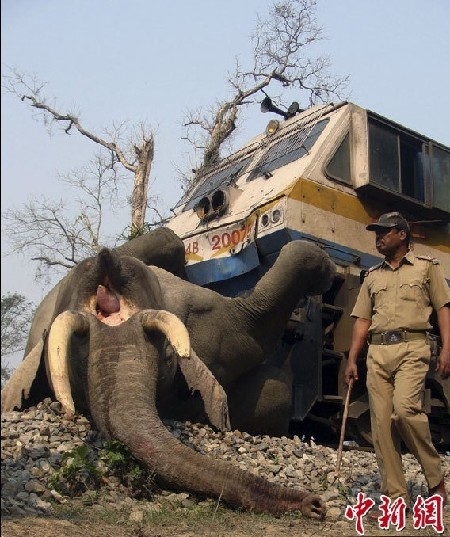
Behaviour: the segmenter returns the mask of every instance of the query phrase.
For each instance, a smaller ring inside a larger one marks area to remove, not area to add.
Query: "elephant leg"
[[[238,429],[253,434],[267,434],[275,436],[280,436],[288,433],[292,394],[292,381],[290,375],[283,370],[275,366],[267,364],[263,364],[239,379],[228,392],[228,402],[232,429]]]
[[[1,404],[2,412],[6,412],[11,411],[16,408],[18,409],[23,408],[24,401],[28,400],[33,383],[38,374],[39,368],[43,377],[44,364],[41,358],[44,346],[44,340],[41,338],[32,350],[26,356],[16,369],[3,389],[1,393]]]

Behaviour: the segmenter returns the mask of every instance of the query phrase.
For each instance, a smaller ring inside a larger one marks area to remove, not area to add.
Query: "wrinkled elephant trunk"
[[[159,353],[157,347],[148,341],[147,336],[138,333],[140,327],[133,327],[136,331],[132,338],[135,344],[119,347],[120,337],[115,342],[107,335],[113,333],[111,328],[107,327],[98,352],[91,346],[89,380],[89,396],[92,416],[103,435],[116,438],[126,444],[133,454],[153,470],[159,482],[171,488],[186,490],[221,499],[230,506],[243,507],[254,511],[278,514],[291,510],[301,510],[305,515],[314,516],[318,500],[309,501],[307,492],[281,487],[226,463],[200,454],[182,444],[167,430],[157,414],[155,399],[157,385]],[[140,352],[136,341],[141,341],[145,338],[145,352]],[[324,513],[323,507],[318,513]]]

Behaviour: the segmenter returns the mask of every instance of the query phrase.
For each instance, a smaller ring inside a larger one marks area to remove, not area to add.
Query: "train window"
[[[398,136],[396,132],[374,122],[369,120],[369,170],[371,182],[378,184],[383,187],[400,193],[400,164],[399,153]]]
[[[386,124],[369,115],[369,182],[417,201],[427,206],[450,212],[450,152],[447,148],[439,146],[429,139]]]
[[[401,136],[399,141],[400,147],[400,174],[401,192],[410,197],[425,202],[424,159],[425,155],[423,151],[423,142],[412,138]]]
[[[250,181],[258,177],[263,176],[308,154],[315,143],[325,128],[329,120],[325,119],[316,123],[312,126],[309,124],[274,143],[263,155],[249,175],[246,181]]]
[[[332,179],[352,185],[351,177],[350,156],[350,133],[347,133],[340,145],[326,167],[326,174]]]
[[[450,153],[432,144],[431,151],[431,166],[432,188],[432,192],[433,206],[446,211],[450,213]]]
[[[450,212],[450,152],[447,148],[438,146],[430,140],[388,125],[369,116],[369,182],[417,201],[428,206],[438,208]]]

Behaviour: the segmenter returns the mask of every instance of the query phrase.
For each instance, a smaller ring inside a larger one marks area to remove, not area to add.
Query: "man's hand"
[[[358,371],[356,363],[348,361],[345,371],[345,381],[347,385],[350,383],[350,379],[352,379],[355,381],[359,380],[358,379]]]
[[[442,379],[447,379],[450,375],[450,349],[445,349],[443,348],[437,360],[436,370],[440,375]]]
[[[352,339],[348,357],[347,365],[345,371],[345,381],[348,385],[351,379],[357,382],[358,378],[357,359],[366,342],[369,329],[371,324],[370,320],[362,318],[357,318],[353,326],[352,333]]]
[[[437,310],[437,319],[442,342],[442,348],[439,356],[437,360],[437,365],[436,370],[440,375],[442,379],[447,379],[450,375],[450,306],[445,306]]]

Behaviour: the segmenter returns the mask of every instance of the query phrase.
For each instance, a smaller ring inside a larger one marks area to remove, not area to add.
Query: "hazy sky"
[[[263,16],[271,3],[267,0],[152,0],[1,0],[1,46],[3,75],[10,66],[47,82],[46,94],[60,111],[76,111],[87,128],[99,134],[115,121],[148,122],[155,132],[155,156],[152,172],[153,189],[165,209],[174,206],[180,196],[177,170],[189,163],[189,146],[182,142],[182,121],[186,110],[209,105],[227,96],[226,75],[233,67],[235,57],[248,58],[251,52],[250,35],[255,25],[257,11]],[[333,74],[350,76],[349,100],[450,146],[449,64],[450,44],[450,1],[440,0],[318,0],[318,19],[327,37],[318,48],[319,53],[330,56]],[[42,195],[56,200],[67,195],[67,190],[57,180],[57,175],[85,165],[94,154],[97,146],[75,133],[68,137],[55,128],[50,137],[44,125],[34,119],[29,108],[12,95],[2,92],[1,136],[2,208],[19,208],[25,203]],[[8,255],[8,244],[2,239],[2,272],[1,293],[18,292],[37,303],[47,290],[35,282],[33,261]],[[270,118],[254,106],[243,119],[243,132],[235,139],[238,145],[262,131]],[[121,211],[116,218],[121,230],[128,224],[128,213]]]

